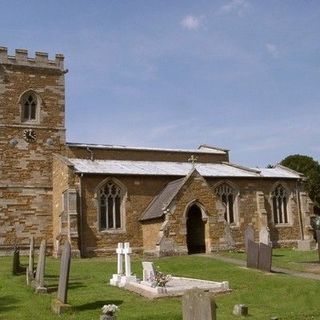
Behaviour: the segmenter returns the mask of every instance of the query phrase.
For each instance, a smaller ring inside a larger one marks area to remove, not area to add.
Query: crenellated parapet
[[[48,53],[42,52],[35,52],[35,57],[33,58],[28,56],[28,50],[24,49],[15,49],[15,56],[8,55],[8,51],[7,47],[0,47],[0,64],[4,64],[17,65],[34,67],[47,68],[64,70],[64,56],[61,54],[55,54],[55,60],[49,60]]]

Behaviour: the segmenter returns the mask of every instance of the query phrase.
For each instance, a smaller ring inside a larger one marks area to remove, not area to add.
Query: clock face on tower
[[[23,135],[24,139],[28,142],[35,142],[37,137],[36,134],[36,132],[32,129],[25,129]]]

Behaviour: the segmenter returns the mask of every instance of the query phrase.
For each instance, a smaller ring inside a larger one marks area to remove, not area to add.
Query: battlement
[[[0,64],[18,65],[35,67],[59,69],[62,70],[64,69],[64,56],[61,54],[55,54],[55,60],[49,60],[48,53],[42,52],[35,52],[35,58],[28,57],[28,50],[24,49],[15,49],[15,56],[8,55],[8,51],[7,47],[0,47]]]

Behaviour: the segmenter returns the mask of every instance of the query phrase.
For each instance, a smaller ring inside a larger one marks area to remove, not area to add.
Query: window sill
[[[121,234],[126,232],[126,230],[124,229],[107,229],[105,230],[99,230],[100,234]]]
[[[277,228],[281,228],[292,227],[293,225],[289,223],[285,223],[281,224],[275,224],[273,225]]]

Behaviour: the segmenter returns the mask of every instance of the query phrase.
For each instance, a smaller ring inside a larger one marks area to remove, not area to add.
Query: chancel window
[[[215,190],[216,195],[219,197],[225,209],[224,216],[225,220],[230,224],[234,224],[235,222],[235,205],[236,193],[234,189],[227,184],[220,184]]]
[[[288,223],[288,215],[287,208],[288,198],[286,190],[283,186],[279,184],[274,190],[271,194],[273,213],[274,224],[279,224]]]
[[[24,94],[21,99],[22,115],[22,121],[35,121],[37,118],[37,110],[38,100],[36,95],[32,92],[28,92]]]
[[[122,229],[122,218],[121,214],[122,210],[122,203],[123,197],[121,188],[117,184],[112,181],[109,181],[99,189],[100,216],[100,230],[117,229]]]

